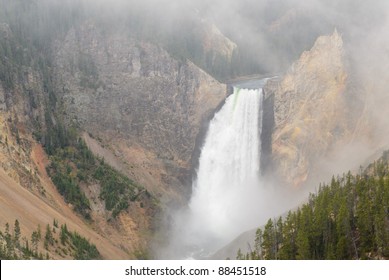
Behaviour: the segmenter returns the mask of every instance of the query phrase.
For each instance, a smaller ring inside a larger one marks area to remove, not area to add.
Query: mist
[[[137,0],[84,0],[80,1],[70,0],[63,1],[51,0],[41,0],[36,3],[43,3],[43,7],[56,4],[66,7],[72,6],[73,12],[84,13],[86,19],[99,23],[105,28],[112,26],[109,32],[125,31],[129,35],[161,45],[176,54],[179,48],[185,49],[179,54],[188,56],[207,70],[212,70],[210,65],[202,64],[191,46],[200,44],[204,34],[199,34],[199,25],[204,21],[217,27],[225,37],[237,44],[237,49],[240,58],[233,68],[245,68],[235,73],[227,72],[221,79],[225,81],[234,76],[263,73],[271,74],[285,72],[289,65],[300,56],[302,52],[310,49],[318,36],[331,34],[336,28],[343,38],[351,58],[358,63],[352,66],[361,69],[366,68],[366,63],[374,69],[375,61],[381,65],[379,58],[383,55],[386,37],[385,29],[387,25],[389,5],[387,1],[377,0],[372,2],[344,0],[338,1],[312,0],[308,1],[296,0],[246,0],[240,1],[224,0],[147,0],[143,1]],[[177,40],[181,37],[186,39],[179,45],[173,46],[171,40]],[[240,65],[245,63],[251,66]],[[362,61],[363,56],[366,61]]]
[[[320,172],[312,174],[305,187],[298,191],[278,182],[277,178],[260,180],[259,184],[249,183],[250,192],[236,198],[236,202],[231,209],[233,213],[231,222],[236,224],[236,230],[214,229],[212,235],[220,241],[217,246],[223,245],[244,230],[264,224],[268,220],[296,206],[307,197],[307,193],[315,190],[320,182],[328,181],[332,175],[340,174],[349,170],[358,170],[360,166],[376,158],[380,152],[389,146],[389,46],[389,0],[368,1],[360,0],[206,0],[76,0],[59,1],[53,0],[29,1],[30,5],[38,5],[44,13],[50,13],[54,8],[59,10],[58,14],[62,16],[61,7],[75,18],[72,26],[63,25],[62,29],[78,28],[83,22],[93,22],[107,33],[121,32],[132,38],[153,43],[165,48],[171,55],[181,61],[188,59],[222,82],[254,75],[281,76],[300,55],[312,47],[318,36],[332,34],[335,28],[343,37],[348,78],[346,94],[348,99],[356,101],[353,114],[353,120],[356,124],[352,139],[346,143],[338,143],[328,154],[317,160],[316,166]],[[181,227],[188,218],[188,211],[185,207],[177,211],[171,210],[170,214],[174,219],[170,239],[165,246],[163,256],[169,258],[182,257],[189,247],[200,243],[208,237],[208,233],[196,231],[203,221],[195,219],[188,228]],[[204,48],[204,35],[210,26],[215,26],[225,38],[221,42],[232,42],[234,47],[232,57],[219,57],[216,48]],[[42,39],[50,27],[43,28],[37,23],[37,38]],[[243,213],[239,210],[248,205]],[[51,35],[55,39],[61,35]],[[1,5],[8,1],[0,0]],[[0,6],[0,15],[4,12]],[[206,245],[211,246],[212,240]]]
[[[237,3],[233,1],[209,1],[199,2],[197,8],[202,16],[215,23],[226,36],[236,43],[252,59],[257,62],[261,70],[272,73],[285,72],[290,64],[304,51],[310,48],[318,36],[330,34],[337,28],[344,41],[349,82],[347,94],[349,99],[357,99],[363,104],[361,108],[351,108],[357,112],[354,136],[348,143],[338,143],[329,154],[317,160],[316,167],[318,171],[311,174],[305,186],[300,190],[292,192],[285,186],[263,179],[258,187],[252,189],[251,196],[239,196],[232,210],[238,212],[243,209],[242,205],[252,205],[248,212],[242,211],[239,221],[231,216],[231,221],[243,231],[255,226],[253,220],[257,222],[257,226],[264,224],[269,218],[273,218],[298,205],[307,199],[309,193],[317,191],[319,183],[329,181],[332,175],[342,174],[350,170],[356,172],[363,166],[377,158],[388,145],[389,126],[388,101],[388,77],[389,41],[387,35],[389,6],[387,1],[375,1],[374,3],[362,1],[245,1]],[[192,221],[193,228],[180,228],[172,234],[174,242],[171,249],[180,255],[185,248],[208,238],[210,236],[202,236],[197,229],[202,225],[201,221]],[[220,229],[219,240],[233,239],[237,234]],[[188,213],[183,211],[176,215],[176,222],[179,228],[188,217]],[[363,131],[358,130],[360,125],[365,127]],[[211,240],[207,246],[216,244]],[[232,203],[227,203],[230,208]]]
[[[239,213],[242,205],[253,205],[247,212],[241,212],[240,221],[234,220],[238,228],[235,232],[226,232],[221,229],[218,238],[225,243],[240,231],[264,224],[267,219],[275,217],[296,206],[307,198],[309,192],[315,192],[320,182],[329,181],[332,175],[340,174],[349,170],[357,171],[362,165],[375,158],[389,143],[388,87],[389,83],[389,40],[387,34],[389,27],[389,1],[313,0],[309,1],[297,0],[249,0],[239,1],[227,0],[199,1],[157,0],[139,1],[101,1],[85,1],[86,5],[100,6],[98,15],[123,24],[138,24],[143,27],[141,32],[130,34],[162,45],[175,55],[188,57],[207,72],[215,75],[213,66],[201,62],[202,57],[193,52],[190,47],[203,37],[197,33],[199,21],[214,24],[224,36],[236,44],[239,58],[236,63],[228,65],[233,69],[220,76],[219,80],[224,81],[241,76],[257,74],[266,74],[270,76],[286,72],[289,66],[305,51],[309,50],[319,36],[332,34],[335,29],[341,34],[344,43],[348,76],[348,100],[355,100],[359,105],[354,108],[356,125],[353,139],[347,143],[338,143],[329,154],[317,160],[316,166],[319,171],[311,175],[304,188],[294,191],[274,180],[262,180],[259,186],[252,188],[251,195],[238,197],[233,209],[233,213]],[[174,218],[170,241],[162,256],[170,258],[182,256],[188,248],[207,239],[206,232],[200,233],[196,228],[201,227],[201,221],[195,221],[188,227],[181,227],[189,217],[188,209],[181,209],[171,214]],[[169,43],[185,37],[185,44],[175,45]],[[249,219],[247,213],[253,213]],[[360,126],[366,127],[361,131]]]
[[[335,28],[340,32],[347,46],[360,48],[356,52],[363,50],[363,54],[368,53],[378,59],[381,55],[376,49],[373,54],[369,49],[371,45],[376,46],[386,38],[385,33],[388,16],[388,1],[378,0],[373,2],[344,0],[340,1],[312,0],[308,1],[296,0],[246,0],[242,1],[226,0],[197,1],[189,0],[182,1],[176,0],[148,0],[144,1],[134,0],[116,0],[112,1],[100,0],[82,0],[86,10],[95,10],[98,18],[107,17],[111,21],[126,25],[137,23],[147,30],[141,35],[148,39],[152,40],[151,36],[174,36],[174,32],[186,33],[195,36],[193,29],[196,21],[205,20],[216,25],[225,36],[237,44],[242,56],[250,56],[250,61],[254,60],[256,66],[252,70],[261,70],[268,73],[277,72],[284,72],[290,64],[300,56],[303,51],[310,49],[317,37],[321,35],[331,34]],[[360,54],[351,54],[353,58],[368,57]],[[364,68],[363,62],[358,67]]]
[[[187,207],[172,213],[173,221],[169,243],[166,247],[160,250],[161,258],[193,258],[197,259],[208,258],[218,249],[226,245],[243,231],[250,230],[265,222],[274,215],[279,215],[291,208],[297,203],[290,189],[289,190],[278,188],[260,175],[260,140],[263,105],[262,89],[247,89],[243,88],[234,88],[234,93],[227,98],[225,104],[215,115],[210,124],[204,145],[201,152],[196,178],[193,182],[193,192]]]

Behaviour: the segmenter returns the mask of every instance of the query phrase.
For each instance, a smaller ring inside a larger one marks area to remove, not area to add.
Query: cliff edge
[[[56,71],[62,82],[62,98],[68,121],[77,124],[116,156],[118,160],[126,166],[123,171],[157,195],[177,199],[190,193],[191,169],[191,158],[195,145],[195,140],[200,128],[226,96],[226,87],[218,82],[188,60],[176,60],[161,47],[142,41],[136,40],[119,32],[106,34],[100,30],[90,21],[81,26],[70,30],[63,42],[59,42],[56,52]]]
[[[299,59],[291,67],[275,89],[274,94],[274,117],[275,123],[272,144],[273,161],[281,178],[296,187],[306,181],[311,170],[315,168],[316,161],[326,155],[334,143],[349,136],[350,128],[346,119],[348,112],[345,100],[345,91],[347,80],[343,44],[341,37],[336,30],[331,36],[322,36],[317,39],[311,50],[303,53]]]

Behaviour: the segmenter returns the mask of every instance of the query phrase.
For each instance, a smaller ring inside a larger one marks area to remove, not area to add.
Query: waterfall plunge
[[[222,246],[243,231],[257,226],[259,221],[256,217],[260,210],[261,199],[260,166],[260,137],[262,122],[262,89],[242,89],[234,88],[234,93],[227,98],[224,105],[211,121],[200,157],[197,178],[193,183],[193,191],[187,212],[179,214],[176,220],[176,233],[174,238],[176,243],[181,243],[180,250],[184,250],[185,258],[190,257],[201,258],[206,256]]]

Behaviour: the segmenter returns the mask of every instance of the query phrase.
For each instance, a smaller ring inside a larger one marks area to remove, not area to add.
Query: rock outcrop
[[[76,123],[116,155],[118,159],[127,166],[127,174],[135,180],[157,194],[178,198],[190,192],[190,181],[191,157],[195,144],[195,139],[202,123],[225,98],[226,88],[189,61],[179,61],[170,56],[164,49],[146,42],[137,41],[119,32],[104,35],[93,23],[88,23],[70,31],[63,42],[58,42],[56,53],[56,74],[62,81],[63,94],[62,98],[68,121]]]
[[[44,126],[44,119],[43,84],[41,74],[31,67],[27,66],[22,63],[16,64],[13,51],[2,53],[2,55],[6,54],[0,63],[0,71],[2,75],[0,82],[0,169],[3,169],[6,174],[22,186],[27,188],[39,195],[44,191],[37,177],[35,167],[30,157],[33,140],[32,134],[35,128]],[[2,47],[7,47],[15,52],[22,48],[15,38],[8,24],[0,23],[0,39]],[[7,79],[3,78],[8,75]]]
[[[311,50],[303,53],[298,61],[294,63],[275,89],[274,96],[274,117],[275,125],[273,134],[272,147],[273,162],[281,178],[296,187],[306,181],[311,171],[315,169],[317,161],[325,156],[336,143],[349,137],[352,129],[348,117],[348,106],[346,102],[346,90],[347,76],[342,37],[336,31],[330,36],[323,36],[318,38]]]
[[[234,51],[237,50],[237,45],[223,34],[216,25],[204,19],[202,19],[197,31],[199,33],[203,43],[204,52],[212,54],[212,62],[214,63],[217,55],[225,58],[229,61],[231,61]]]
[[[138,217],[136,225],[132,224],[128,226],[132,231],[126,229],[126,235],[115,233],[115,227],[107,222],[98,224],[95,220],[93,226],[78,216],[60,194],[47,174],[46,169],[50,162],[41,145],[37,143],[37,138],[42,138],[41,134],[45,127],[45,112],[49,111],[46,107],[44,73],[50,71],[50,68],[42,69],[21,62],[14,58],[12,52],[8,52],[9,57],[5,57],[7,69],[0,70],[10,76],[8,80],[0,79],[0,202],[0,218],[2,222],[0,228],[3,232],[5,223],[10,223],[17,219],[27,238],[36,229],[38,225],[42,228],[53,223],[53,219],[61,224],[65,224],[96,244],[103,258],[110,259],[117,259],[136,258],[134,252],[146,248],[144,238],[138,238],[140,231],[147,227],[137,222],[143,218],[142,222],[150,220],[145,209],[136,209],[132,206],[133,215]],[[0,24],[0,42],[16,51],[22,48],[7,24]],[[55,251],[48,252],[51,258],[57,259],[70,258],[72,256]],[[117,224],[127,217],[123,214],[118,219]],[[27,58],[30,54],[29,49],[24,49]],[[37,246],[43,250],[43,242]],[[105,232],[102,226],[106,228]]]
[[[6,59],[10,85],[0,80],[0,169],[1,173],[0,184],[5,188],[12,185],[2,177],[10,177],[14,186],[23,186],[27,197],[34,197],[34,203],[39,204],[42,209],[50,208],[55,218],[74,227],[94,243],[102,241],[108,250],[101,249],[104,258],[140,258],[150,246],[149,242],[160,214],[155,212],[157,199],[163,207],[168,203],[184,203],[191,190],[192,160],[198,133],[226,96],[226,87],[218,82],[191,62],[174,58],[161,47],[131,37],[123,31],[117,31],[111,34],[98,28],[91,22],[72,29],[52,46],[53,53],[49,64],[41,68],[17,63],[16,59]],[[91,150],[97,155],[105,158],[106,162],[148,190],[142,194],[153,198],[149,202],[131,203],[129,207],[114,219],[109,219],[100,196],[100,186],[96,183],[79,185],[90,201],[92,221],[87,225],[72,209],[72,205],[65,202],[46,173],[46,167],[50,165],[50,161],[38,141],[45,145],[45,134],[48,116],[53,124],[64,121],[85,131],[82,135]],[[29,208],[24,205],[6,205],[1,212],[11,220],[18,217],[24,227],[27,223],[33,231],[36,224],[30,223],[28,218]],[[21,48],[8,26],[0,24],[0,38],[3,44]],[[34,222],[49,222],[46,215],[40,215],[45,218],[41,220],[38,211],[35,215],[39,216]],[[24,210],[25,216],[17,216]],[[61,211],[66,215],[56,215]],[[57,112],[51,114],[55,107]]]

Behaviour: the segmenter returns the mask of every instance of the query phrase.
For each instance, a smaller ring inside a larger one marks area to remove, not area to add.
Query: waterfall
[[[187,246],[186,251],[192,251],[192,257],[203,257],[227,242],[243,231],[258,226],[258,220],[254,218],[258,211],[258,207],[261,186],[260,181],[260,137],[262,122],[262,89],[244,89],[234,88],[234,93],[227,98],[223,107],[215,115],[210,124],[200,156],[197,177],[193,184],[193,191],[189,206],[188,212],[181,215],[181,220],[176,224],[180,227],[178,239],[182,239]]]

